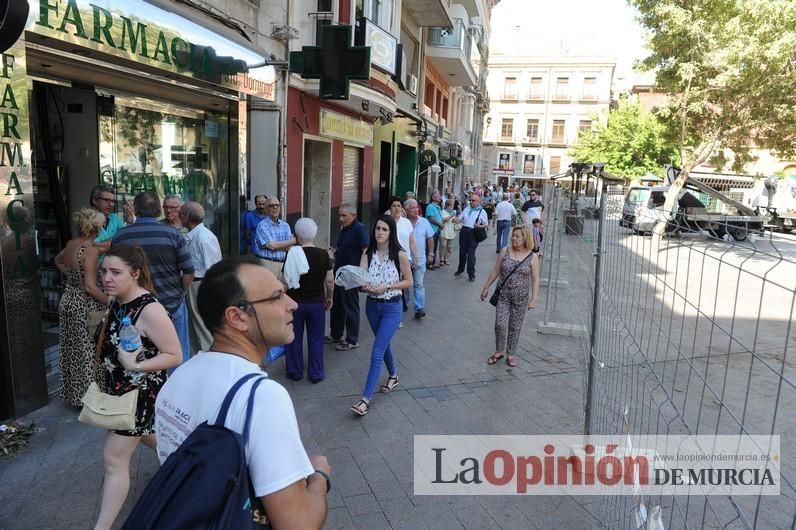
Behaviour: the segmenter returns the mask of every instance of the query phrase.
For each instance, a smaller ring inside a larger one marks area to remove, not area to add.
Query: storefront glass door
[[[116,190],[119,206],[142,191],[154,191],[162,198],[170,193],[178,195],[185,201],[198,201],[205,209],[205,225],[215,233],[224,253],[230,254],[229,152],[230,148],[229,118],[226,113],[191,109],[140,98],[103,94],[104,104],[99,106],[99,160],[101,180]]]

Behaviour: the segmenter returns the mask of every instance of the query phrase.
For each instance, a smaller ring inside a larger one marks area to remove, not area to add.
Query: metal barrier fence
[[[599,205],[578,203],[579,212],[593,213],[582,218],[564,212],[577,202],[563,190],[546,188],[546,230],[542,276],[552,280],[564,270],[570,283],[567,294],[554,282],[547,287],[545,322],[559,318],[589,330],[580,356],[584,370],[584,430],[593,434],[667,435],[672,434],[778,434],[785,456],[780,463],[781,496],[694,496],[643,498],[607,496],[600,501],[601,519],[606,528],[644,528],[638,509],[642,502],[646,507],[661,506],[664,528],[796,528],[796,462],[786,454],[796,440],[796,325],[796,238],[782,234],[751,234],[744,242],[716,238],[714,234],[728,231],[691,224],[680,218],[657,226],[665,229],[662,235],[640,234],[623,225],[623,196],[603,194]],[[567,257],[569,261],[556,263],[556,255]],[[566,310],[556,310],[566,296]]]

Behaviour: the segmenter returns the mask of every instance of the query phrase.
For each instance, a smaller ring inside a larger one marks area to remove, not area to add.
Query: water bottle
[[[119,334],[120,345],[125,351],[132,352],[142,346],[140,334],[136,328],[132,324],[129,315],[122,318],[122,325]]]

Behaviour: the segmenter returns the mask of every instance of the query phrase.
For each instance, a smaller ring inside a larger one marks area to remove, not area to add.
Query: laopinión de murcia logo
[[[24,30],[29,12],[28,0],[0,0],[0,53],[4,52],[10,48],[20,37]]]
[[[779,495],[779,436],[644,436],[634,441],[631,436],[585,438],[581,436],[471,436],[417,435],[414,448],[415,470],[414,490],[417,495],[497,495],[518,494],[554,495],[637,494],[714,495],[739,494]]]

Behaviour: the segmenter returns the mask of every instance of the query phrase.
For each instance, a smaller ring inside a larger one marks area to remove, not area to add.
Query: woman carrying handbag
[[[94,530],[105,530],[111,528],[127,496],[129,488],[129,465],[132,454],[140,442],[154,449],[156,445],[154,430],[154,409],[156,397],[166,380],[168,369],[178,366],[182,359],[182,352],[175,328],[165,309],[154,296],[146,255],[140,247],[118,246],[111,248],[104,257],[101,270],[105,292],[114,297],[106,317],[101,326],[97,351],[105,377],[106,391],[110,396],[120,396],[137,391],[134,427],[128,430],[108,430],[103,454],[105,473],[100,513]],[[122,321],[127,316],[140,334],[142,346],[131,353],[121,349],[119,334]]]
[[[523,225],[513,227],[510,239],[510,246],[501,250],[495,264],[489,275],[480,295],[481,302],[485,301],[489,294],[489,288],[499,276],[501,281],[498,287],[496,306],[495,329],[496,346],[495,353],[488,358],[487,363],[492,366],[505,355],[507,364],[512,368],[518,365],[515,355],[526,311],[535,308],[539,287],[538,261],[533,246],[533,238],[528,228]]]
[[[110,298],[99,288],[97,271],[99,252],[92,244],[105,222],[105,215],[93,209],[85,208],[75,213],[73,217],[77,231],[77,237],[67,242],[66,246],[55,258],[55,265],[64,277],[64,290],[59,302],[60,398],[69,405],[79,408],[83,396],[91,383],[99,379],[94,353],[95,332]]]

